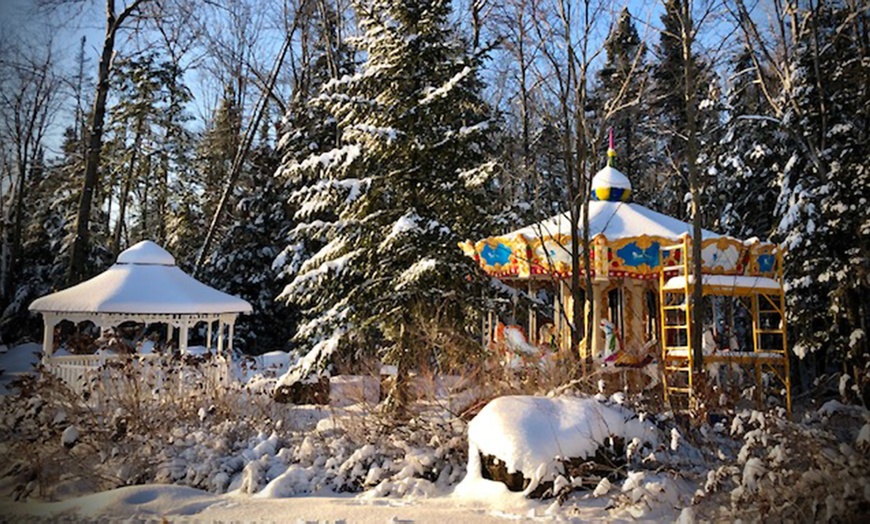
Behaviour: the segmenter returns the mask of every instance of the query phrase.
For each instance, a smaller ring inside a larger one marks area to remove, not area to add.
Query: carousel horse
[[[529,343],[524,330],[521,326],[513,325],[509,325],[499,322],[497,326],[494,338],[492,342],[492,349],[498,352],[504,364],[508,367],[514,369],[526,366],[540,359],[541,355],[539,349]]]
[[[658,342],[655,338],[645,343],[638,351],[627,351],[624,347],[617,327],[607,319],[603,319],[599,325],[605,337],[604,349],[600,356],[601,362],[601,373],[611,373],[636,369],[650,378],[650,382],[644,389],[649,389],[660,383],[658,363],[650,349]]]
[[[705,356],[713,355],[723,352],[739,351],[737,339],[733,334],[718,333],[711,324],[705,328],[702,340],[702,351]],[[736,378],[738,385],[742,385],[743,381],[743,372],[739,364],[735,363],[728,364],[723,362],[712,362],[704,364],[709,377],[716,386],[721,387],[721,370],[725,369],[730,371],[731,375]],[[727,344],[723,343],[723,339],[727,339]]]

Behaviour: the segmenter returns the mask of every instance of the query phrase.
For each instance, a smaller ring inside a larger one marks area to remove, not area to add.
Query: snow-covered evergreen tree
[[[169,196],[169,179],[183,149],[188,142],[183,124],[189,118],[183,106],[191,100],[191,94],[182,81],[182,71],[177,64],[161,59],[156,53],[150,52],[134,58],[119,59],[113,79],[119,99],[110,110],[103,164],[111,175],[108,190],[118,195],[110,201],[109,213],[114,221],[112,247],[116,255],[125,248],[124,237],[132,244],[144,239],[152,239],[162,243],[165,239],[165,226]]]
[[[488,206],[486,184],[494,164],[487,160],[491,112],[480,96],[482,85],[477,74],[480,58],[466,53],[464,44],[447,24],[451,4],[445,0],[372,1],[355,4],[362,35],[350,42],[367,56],[360,72],[327,83],[312,104],[327,111],[335,121],[340,139],[332,150],[316,153],[284,169],[292,175],[312,182],[294,192],[294,199],[299,203],[297,231],[324,242],[322,249],[296,267],[289,262],[292,249],[284,253],[294,277],[280,297],[303,306],[306,316],[295,340],[309,350],[295,376],[326,365],[333,357],[382,357],[398,365],[400,373],[433,355],[423,355],[414,343],[414,314],[440,312],[442,320],[462,323],[468,306],[469,277],[478,273],[474,263],[457,248],[457,242],[483,234],[486,224],[483,209]],[[324,213],[333,215],[335,220],[323,220]]]
[[[819,349],[827,350],[838,360],[843,359],[863,368],[870,354],[867,332],[870,320],[870,170],[866,164],[870,154],[868,107],[870,96],[870,58],[865,41],[870,18],[867,10],[845,3],[822,3],[817,8],[799,13],[804,22],[797,34],[787,89],[783,90],[783,127],[793,131],[793,154],[784,167],[779,207],[779,233],[787,250],[790,319],[797,336],[795,351],[800,355]]]
[[[659,44],[655,47],[651,89],[650,104],[653,120],[651,124],[653,131],[658,138],[652,169],[658,179],[652,185],[659,188],[651,196],[651,206],[669,215],[680,218],[688,218],[689,212],[686,200],[689,189],[686,156],[687,141],[685,136],[687,124],[685,93],[685,68],[681,38],[682,30],[681,14],[684,3],[691,0],[666,0],[662,17],[662,30]],[[710,189],[715,180],[711,173],[703,170],[715,162],[716,131],[719,123],[719,104],[718,100],[719,80],[711,65],[703,59],[697,49],[692,49],[690,57],[693,62],[694,83],[696,87],[698,156],[697,163],[708,195],[714,193]],[[701,209],[708,213],[712,208],[705,201]],[[696,36],[694,42],[700,42]],[[705,224],[713,221],[705,220]]]
[[[616,109],[610,120],[600,122],[601,126],[612,127],[618,145],[619,155],[617,160],[619,169],[630,177],[633,183],[633,200],[645,204],[657,188],[654,180],[648,179],[648,169],[652,162],[652,141],[650,137],[648,98],[646,94],[649,82],[649,70],[646,59],[647,49],[639,37],[628,8],[623,8],[604,45],[608,59],[597,74],[599,84],[593,91],[593,100],[600,113]]]
[[[28,211],[25,224],[21,257],[22,263],[22,272],[16,280],[12,300],[0,314],[0,332],[5,343],[38,336],[42,324],[39,316],[28,311],[27,307],[36,298],[65,287],[68,254],[72,243],[72,230],[80,188],[73,174],[83,170],[81,139],[74,133],[72,128],[67,128],[61,145],[63,157],[58,162],[50,164],[44,161],[42,153],[32,171],[25,207]],[[91,223],[92,242],[86,259],[88,271],[98,273],[114,261],[108,247],[105,211],[93,209],[94,218]]]
[[[718,168],[718,201],[713,204],[720,211],[719,228],[724,232],[740,238],[758,237],[766,240],[772,235],[776,224],[774,204],[779,193],[779,178],[784,162],[784,136],[770,116],[770,110],[759,85],[755,80],[757,73],[747,48],[732,59],[732,77],[727,98],[728,120],[725,127],[726,131],[719,145]]]
[[[284,303],[274,300],[283,287],[272,264],[278,252],[273,241],[275,233],[286,230],[288,219],[286,197],[279,179],[274,176],[277,163],[276,153],[269,143],[267,133],[262,132],[259,142],[252,152],[250,160],[251,171],[236,191],[237,203],[230,213],[232,219],[222,240],[215,248],[208,265],[204,268],[203,279],[212,286],[245,299],[253,305],[255,314],[241,316],[236,323],[234,347],[247,354],[261,354],[265,352],[284,349],[292,332],[294,322],[290,311]],[[263,129],[268,130],[267,122]]]

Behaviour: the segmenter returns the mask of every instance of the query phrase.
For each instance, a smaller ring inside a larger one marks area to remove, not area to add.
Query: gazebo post
[[[188,319],[184,319],[180,326],[179,331],[179,349],[182,354],[187,354],[188,350],[188,344],[189,330]]]
[[[228,330],[227,349],[227,353],[231,355],[233,347],[234,325],[234,321],[230,321],[228,325]]]
[[[217,347],[217,351],[219,355],[223,355],[223,350],[224,346],[223,341],[223,321],[222,317],[219,317],[218,322],[218,328]]]
[[[212,333],[213,319],[210,319],[207,323],[207,339],[206,346],[209,351],[211,351],[212,347]]]
[[[43,352],[43,361],[45,362],[54,354],[54,329],[56,325],[56,315],[52,313],[43,313],[44,325]]]

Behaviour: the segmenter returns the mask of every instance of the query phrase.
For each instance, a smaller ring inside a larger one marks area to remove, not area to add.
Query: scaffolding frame
[[[784,387],[786,408],[790,417],[792,410],[791,386],[787,339],[787,327],[781,249],[776,249],[773,285],[751,285],[766,277],[751,275],[745,276],[727,275],[734,283],[727,286],[727,279],[710,277],[722,277],[722,273],[706,272],[701,275],[702,296],[749,297],[752,322],[752,351],[724,351],[703,356],[701,364],[718,363],[751,366],[754,372],[756,403],[759,409],[763,408],[765,371],[773,374]],[[675,411],[690,412],[698,407],[697,379],[691,347],[692,333],[692,293],[695,283],[691,273],[691,238],[686,234],[681,243],[662,247],[659,253],[660,275],[659,279],[663,393],[665,402]],[[667,259],[676,260],[676,264],[666,265]]]

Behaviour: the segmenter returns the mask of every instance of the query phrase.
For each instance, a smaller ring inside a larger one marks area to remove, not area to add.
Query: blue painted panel
[[[659,254],[660,244],[657,242],[652,242],[648,248],[642,249],[638,246],[636,242],[630,242],[616,252],[619,257],[623,259],[625,265],[631,267],[638,267],[645,264],[651,267],[656,267],[659,262]]]
[[[757,259],[759,271],[764,273],[772,271],[775,263],[775,255],[769,254],[761,254],[763,255],[758,255]]]
[[[489,266],[493,266],[497,264],[503,265],[508,264],[512,252],[511,248],[503,244],[499,244],[494,248],[487,244],[486,243],[481,251],[480,255]]]

